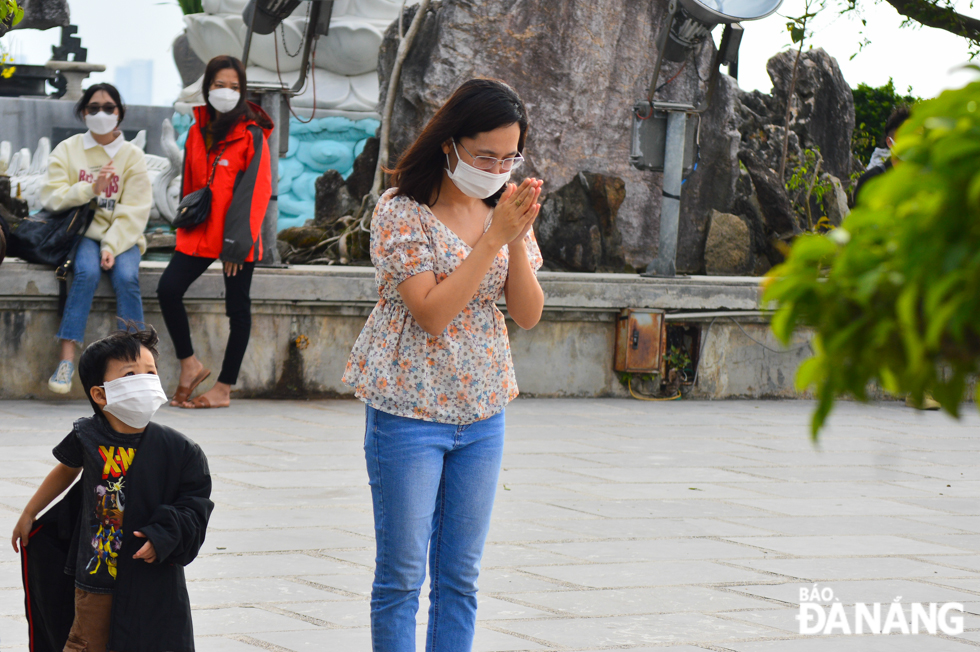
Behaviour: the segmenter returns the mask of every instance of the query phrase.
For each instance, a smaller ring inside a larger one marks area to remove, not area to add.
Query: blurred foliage
[[[788,194],[792,198],[794,210],[801,218],[801,222],[807,232],[825,233],[833,227],[823,209],[823,199],[826,194],[833,191],[833,185],[827,174],[821,175],[822,157],[818,147],[804,149],[803,158],[793,169],[785,184]]]
[[[178,2],[184,15],[203,13],[204,9],[203,10],[202,0],[178,0]]]
[[[0,36],[3,36],[7,31],[20,22],[23,18],[24,13],[22,8],[20,8],[15,0],[0,0]]]
[[[813,327],[815,355],[800,366],[796,379],[798,389],[815,387],[818,404],[812,420],[812,434],[815,439],[839,395],[867,401],[868,384],[873,382],[894,395],[908,394],[919,405],[925,393],[930,391],[947,412],[957,417],[969,376],[977,372],[980,360],[980,80],[917,105],[898,133],[895,152],[902,159],[892,170],[869,181],[861,193],[860,202],[840,227],[825,235],[805,234],[796,240],[786,261],[772,270],[765,282],[764,302],[776,302],[771,324],[774,334],[785,344],[799,327]]]
[[[852,153],[864,164],[868,163],[876,147],[884,147],[883,138],[883,129],[888,118],[895,108],[901,105],[913,106],[922,99],[911,95],[911,86],[905,96],[896,92],[893,81],[890,77],[888,83],[876,88],[860,82],[857,89],[852,89],[855,109],[855,127],[852,137]]]

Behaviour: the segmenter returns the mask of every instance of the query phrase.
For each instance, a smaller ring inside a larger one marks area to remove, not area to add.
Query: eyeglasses
[[[486,156],[475,156],[470,153],[461,142],[457,141],[460,145],[469,156],[473,159],[472,166],[480,170],[487,171],[494,169],[499,162],[501,172],[511,172],[518,169],[524,163],[524,158],[519,154],[515,157],[502,159]]]
[[[91,103],[86,106],[85,110],[88,115],[93,116],[97,114],[100,110],[107,114],[112,115],[118,107],[118,105],[111,103],[106,103],[101,105],[97,103]]]

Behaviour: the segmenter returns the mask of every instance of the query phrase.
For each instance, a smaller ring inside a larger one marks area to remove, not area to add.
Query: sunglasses
[[[91,103],[85,106],[85,111],[88,115],[93,116],[97,114],[100,110],[105,113],[111,115],[115,112],[119,105],[112,103],[106,103],[101,105],[97,103]]]

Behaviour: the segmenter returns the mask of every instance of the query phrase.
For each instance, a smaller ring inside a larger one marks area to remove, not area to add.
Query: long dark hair
[[[398,188],[398,195],[407,195],[419,203],[430,205],[437,201],[446,159],[442,146],[447,141],[474,137],[478,134],[517,123],[520,130],[518,151],[523,152],[528,126],[527,112],[519,95],[509,86],[501,81],[492,79],[473,79],[462,84],[435,114],[414,142],[400,158],[392,173],[391,184]],[[495,206],[504,189],[483,201],[490,207]]]
[[[202,91],[209,117],[209,122],[207,128],[211,134],[213,147],[225,139],[230,131],[240,120],[245,119],[254,121],[262,128],[273,128],[271,122],[263,115],[252,110],[247,100],[247,80],[245,68],[240,60],[234,57],[226,55],[220,55],[211,59],[207,65],[202,82]],[[208,102],[210,87],[219,71],[230,68],[236,71],[238,77],[240,97],[238,104],[230,111],[216,118],[216,111]]]
[[[117,88],[111,84],[107,83],[98,83],[90,86],[86,89],[74,108],[74,112],[78,119],[84,121],[87,106],[96,92],[102,91],[106,92],[118,107],[118,119],[121,124],[125,114],[125,107],[120,94]]]

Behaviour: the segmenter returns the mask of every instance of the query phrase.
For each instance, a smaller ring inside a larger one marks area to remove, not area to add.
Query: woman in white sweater
[[[47,180],[41,192],[41,200],[46,209],[57,212],[96,201],[97,209],[91,225],[78,246],[72,270],[72,279],[58,336],[60,340],[60,364],[48,382],[52,392],[63,394],[70,391],[77,345],[82,344],[95,291],[103,271],[109,273],[117,300],[117,314],[120,321],[144,322],[139,280],[139,262],[145,247],[144,232],[152,205],[152,196],[143,150],[125,140],[118,126],[126,114],[118,89],[109,84],[101,83],[89,86],[76,106],[76,115],[84,121],[89,130],[83,134],[73,136],[60,143],[51,154]]]

